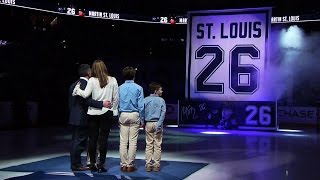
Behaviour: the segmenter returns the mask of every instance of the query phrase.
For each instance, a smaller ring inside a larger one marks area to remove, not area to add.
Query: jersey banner
[[[191,100],[193,101],[179,101],[179,120],[178,125],[181,126],[213,126],[218,129],[244,129],[267,130],[276,130],[278,129],[276,105],[276,101],[197,101]]]
[[[192,100],[201,99],[216,101],[266,101],[270,100],[266,93],[272,91],[266,89],[268,86],[264,82],[267,64],[268,37],[270,33],[271,19],[271,8],[256,8],[252,9],[230,10],[206,11],[194,11],[188,12],[188,27],[187,40],[186,63],[186,88],[185,92],[186,99]]]

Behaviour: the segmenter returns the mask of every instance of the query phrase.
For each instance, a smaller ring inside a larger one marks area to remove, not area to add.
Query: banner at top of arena
[[[243,9],[199,11],[188,12],[188,28],[186,58],[186,78],[185,97],[190,100],[195,99],[199,99],[223,101],[258,101],[271,100],[267,94],[271,91],[268,86],[265,80],[265,75],[268,64],[268,43],[270,32],[271,20],[271,8],[252,8],[248,9]]]

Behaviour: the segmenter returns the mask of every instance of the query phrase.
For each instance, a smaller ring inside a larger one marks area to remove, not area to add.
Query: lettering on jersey
[[[88,12],[89,16],[96,17],[104,18],[113,19],[118,19],[120,18],[120,14],[114,13],[104,12],[94,11],[90,11]]]
[[[262,34],[261,29],[261,25],[263,24],[259,21],[254,21],[256,22],[241,22],[223,23],[219,24],[218,29],[220,25],[220,38],[260,38]],[[211,39],[215,39],[216,35],[214,35],[213,30],[215,27],[213,23],[201,23],[197,24],[197,33],[196,37],[199,39],[205,39],[203,38]]]
[[[16,1],[14,0],[0,0],[1,3],[6,4],[15,5],[16,3]]]

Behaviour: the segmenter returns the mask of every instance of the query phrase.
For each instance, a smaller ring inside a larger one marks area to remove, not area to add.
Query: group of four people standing
[[[150,96],[144,98],[144,92],[142,87],[134,82],[136,70],[132,67],[125,67],[122,72],[125,82],[118,87],[117,79],[109,75],[105,63],[101,60],[95,60],[91,69],[89,65],[85,64],[80,65],[78,72],[79,72],[80,79],[71,85],[69,91],[69,107],[70,111],[69,122],[73,128],[72,142],[70,154],[71,168],[74,171],[81,171],[90,169],[92,171],[105,172],[106,168],[105,164],[108,147],[108,139],[110,131],[112,127],[113,116],[118,116],[120,140],[119,152],[120,154],[120,170],[126,172],[131,172],[137,170],[134,163],[136,155],[138,135],[140,127],[144,127],[146,134],[146,171],[159,171],[161,156],[161,146],[163,134],[163,122],[165,117],[166,107],[164,99],[160,97],[162,94],[162,88],[160,84],[156,83],[151,83],[149,87],[151,92]],[[83,166],[81,162],[81,153],[85,150],[88,136],[89,138],[88,152],[90,161],[89,160],[88,168]],[[97,146],[99,150],[99,162],[96,161]]]

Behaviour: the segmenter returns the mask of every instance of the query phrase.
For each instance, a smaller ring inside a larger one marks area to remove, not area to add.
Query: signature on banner
[[[181,113],[182,115],[183,116],[187,119],[197,119],[198,117],[197,111],[196,108],[191,105],[189,105],[185,107],[182,107]]]
[[[207,104],[203,103],[195,107],[191,105],[183,106],[181,110],[181,115],[186,119],[192,119],[194,120],[198,118],[198,112],[204,111],[206,109],[206,105]]]

